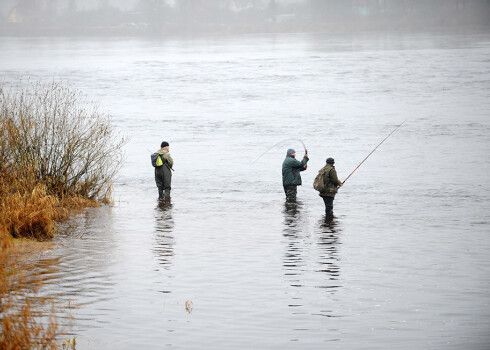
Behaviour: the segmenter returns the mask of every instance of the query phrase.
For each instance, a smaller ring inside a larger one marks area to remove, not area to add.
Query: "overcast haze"
[[[251,33],[274,32],[341,32],[379,30],[458,29],[464,28],[488,26],[490,15],[490,0],[344,0],[175,0],[6,0],[1,2],[0,34],[5,35],[155,35]]]

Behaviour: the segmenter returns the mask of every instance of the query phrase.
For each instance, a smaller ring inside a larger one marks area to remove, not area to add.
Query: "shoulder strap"
[[[323,174],[324,175],[328,173],[329,173],[332,168],[330,168],[327,172],[327,168],[326,166],[324,167],[318,172],[322,172]]]
[[[330,173],[333,168],[331,167],[329,168],[324,170],[324,175],[323,173],[324,177],[326,177],[324,176],[328,177],[328,181],[329,183],[331,182],[329,176]]]

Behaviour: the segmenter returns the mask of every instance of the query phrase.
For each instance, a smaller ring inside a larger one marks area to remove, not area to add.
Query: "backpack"
[[[159,167],[163,165],[164,164],[159,153],[155,153],[151,154],[151,163],[153,167]]]
[[[324,192],[326,190],[324,178],[327,172],[322,168],[318,173],[313,182],[313,188],[318,191],[320,192]],[[328,173],[328,175],[330,171],[329,169]]]

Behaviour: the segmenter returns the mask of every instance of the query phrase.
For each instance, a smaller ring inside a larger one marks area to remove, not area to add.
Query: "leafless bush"
[[[110,195],[113,179],[121,165],[122,157],[121,147],[126,140],[115,134],[109,115],[99,111],[98,106],[84,101],[84,97],[79,91],[71,89],[58,82],[46,83],[21,83],[20,88],[10,88],[0,87],[0,171],[16,170],[34,177],[47,186],[48,190],[59,195],[72,194],[98,200],[106,200]]]

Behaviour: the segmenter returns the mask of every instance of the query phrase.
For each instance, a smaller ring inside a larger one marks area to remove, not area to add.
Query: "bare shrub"
[[[39,240],[49,239],[53,236],[56,223],[67,217],[71,210],[99,204],[95,201],[106,202],[110,197],[113,179],[121,164],[122,156],[121,147],[126,140],[116,136],[109,115],[99,112],[97,106],[91,105],[87,107],[80,93],[55,82],[47,84],[38,82],[23,84],[17,89],[6,89],[0,85],[0,349],[41,349],[56,348],[58,325],[54,308],[47,314],[42,304],[46,301],[35,297],[35,291],[43,282],[25,278],[16,264],[18,258],[12,244],[12,237],[27,237]],[[66,344],[75,347],[75,341]]]
[[[113,179],[121,165],[122,157],[121,147],[126,139],[116,136],[109,115],[99,111],[98,106],[84,102],[83,96],[79,91],[70,89],[58,82],[46,83],[39,82],[33,83],[28,82],[15,89],[0,88],[0,170],[24,172],[28,176],[33,176],[47,186],[47,191],[62,194],[71,194],[102,201],[110,196]]]

